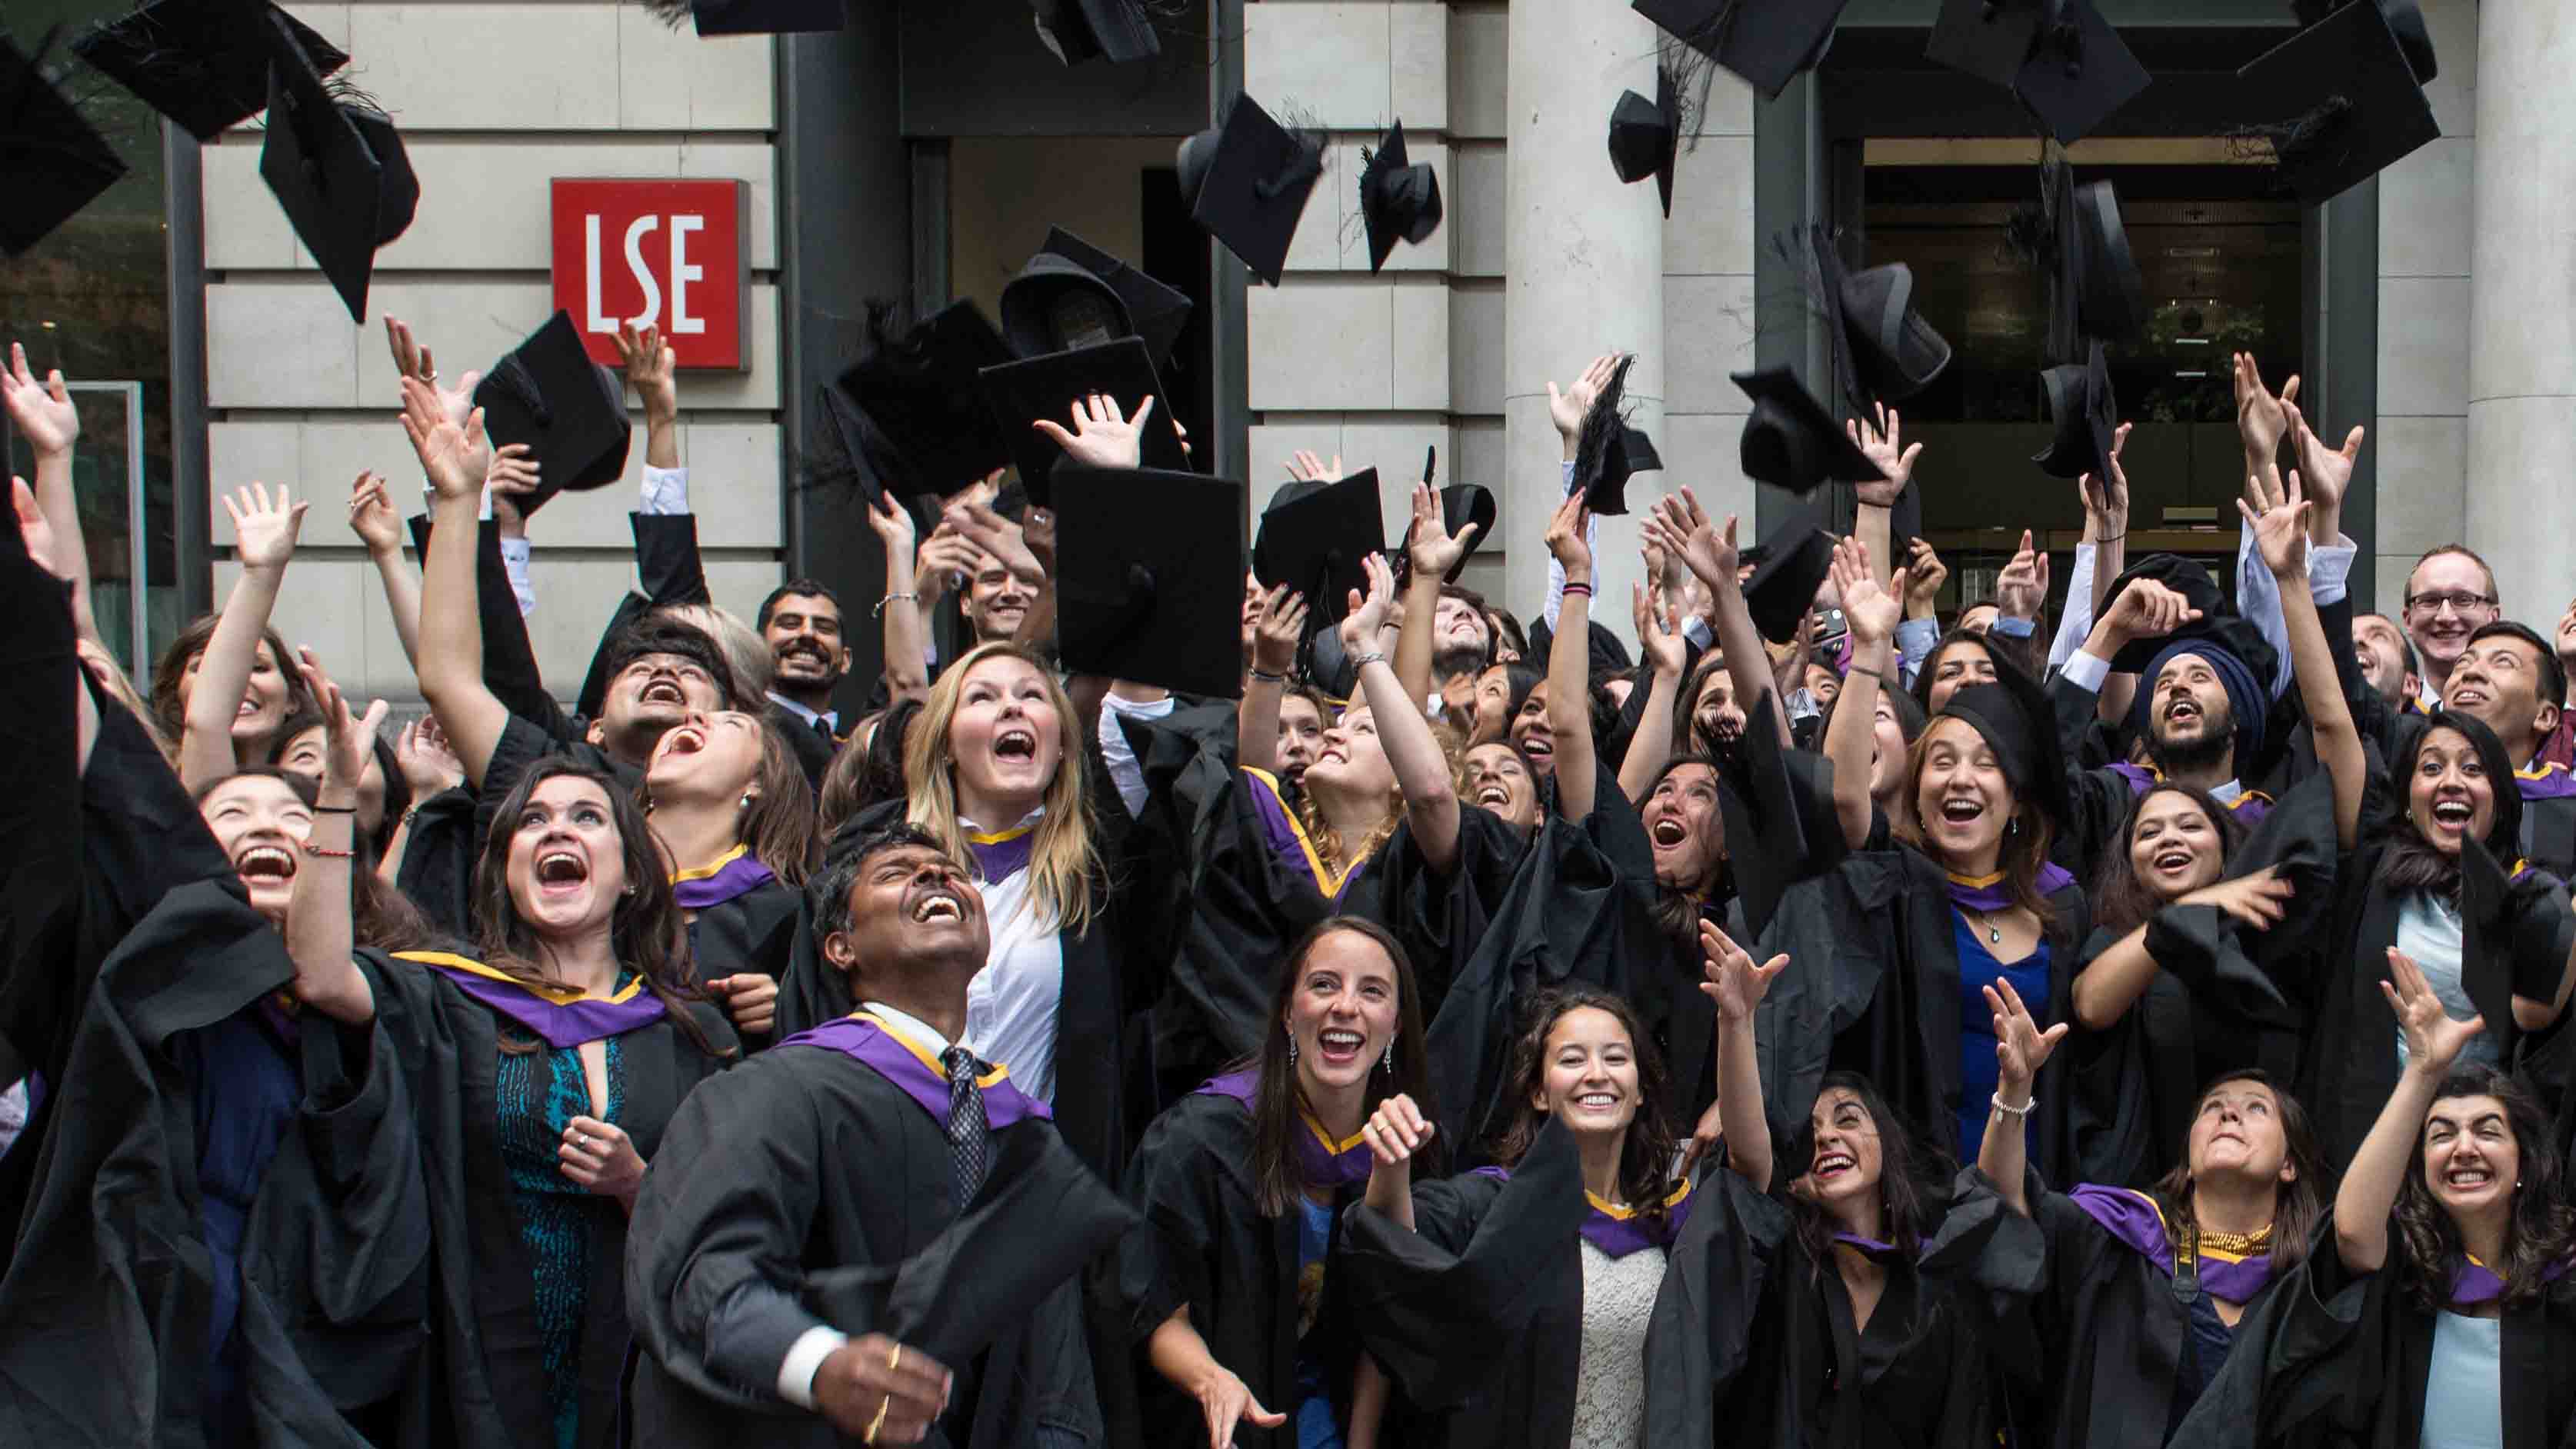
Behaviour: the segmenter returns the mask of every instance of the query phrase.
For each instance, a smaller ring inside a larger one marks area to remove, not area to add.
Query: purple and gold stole
[[[937,1123],[946,1124],[950,1099],[950,1076],[942,1064],[864,1009],[775,1043],[771,1051],[800,1046],[835,1050],[870,1068],[905,1093]],[[988,1129],[996,1131],[1026,1119],[1051,1119],[1051,1109],[1008,1082],[1008,1067],[995,1063],[975,1081],[983,1096]]]
[[[2515,771],[2515,779],[2522,799],[2526,801],[2567,798],[2576,795],[2576,775],[2557,763],[2544,762],[2534,767]]]
[[[678,905],[687,910],[702,910],[731,901],[776,880],[772,871],[749,852],[748,843],[737,845],[707,865],[675,873],[670,878]]]
[[[2242,788],[2234,799],[2224,802],[2224,808],[2244,821],[2249,827],[2262,821],[2276,802],[2268,794],[2249,788]],[[2126,781],[2134,794],[2142,796],[2164,779],[2162,772],[2152,766],[2142,766],[2122,760],[2107,767]]]
[[[1692,1184],[1686,1181],[1676,1186],[1663,1202],[1664,1212],[1660,1219],[1643,1214],[1639,1209],[1614,1205],[1587,1190],[1585,1194],[1588,1212],[1578,1231],[1583,1239],[1614,1260],[1648,1247],[1670,1247],[1688,1219],[1692,1203]],[[1474,1169],[1472,1175],[1488,1177],[1508,1183],[1513,1175],[1508,1167],[1488,1166]]]
[[[429,967],[480,1005],[520,1025],[559,1051],[649,1026],[666,1015],[663,1001],[649,990],[640,974],[609,997],[591,997],[574,988],[527,982],[468,958],[443,951],[395,952],[395,959]]]
[[[1304,1131],[1295,1135],[1294,1150],[1300,1180],[1311,1186],[1334,1188],[1365,1184],[1373,1168],[1373,1156],[1361,1133],[1337,1141],[1301,1101],[1297,1109]],[[1246,1069],[1214,1077],[1195,1089],[1193,1095],[1226,1096],[1242,1104],[1248,1114],[1253,1111],[1258,1087],[1258,1070]]]
[[[1286,805],[1275,775],[1252,767],[1239,768],[1261,825],[1264,841],[1275,856],[1293,868],[1302,865],[1320,895],[1336,905],[1368,859],[1364,855],[1336,874],[1325,865],[1298,815]]]
[[[2494,1301],[2502,1297],[2506,1285],[2502,1279],[2473,1255],[2464,1253],[2452,1272],[2450,1298],[2455,1306],[2472,1306]],[[2570,1266],[2569,1261],[2561,1260],[2547,1266],[2542,1274],[2545,1282],[2555,1282],[2567,1272]]]
[[[2131,1189],[2086,1184],[2075,1187],[2068,1197],[2117,1241],[2135,1251],[2169,1279],[2176,1272],[2178,1249],[2159,1205],[2148,1194]],[[2270,1252],[2242,1256],[2196,1244],[2194,1265],[2200,1282],[2214,1298],[2241,1305],[2250,1302],[2272,1279]]]
[[[1973,878],[1950,873],[1946,876],[1949,895],[1955,906],[1963,910],[1980,914],[1995,914],[2011,909],[2014,903],[2001,887],[2006,874],[1998,873]],[[2037,892],[2044,897],[2052,895],[2073,883],[2073,875],[2053,862],[2042,864],[2037,881]]]

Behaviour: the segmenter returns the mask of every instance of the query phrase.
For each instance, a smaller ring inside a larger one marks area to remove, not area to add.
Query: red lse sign
[[[748,300],[748,183],[740,180],[556,179],[550,183],[554,302],[572,317],[592,359],[615,368],[620,361],[613,341],[620,320],[659,327],[682,369],[748,370],[743,322]]]

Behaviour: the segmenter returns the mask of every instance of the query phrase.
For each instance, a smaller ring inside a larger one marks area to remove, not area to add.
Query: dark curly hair
[[[2534,1304],[2545,1290],[2548,1270],[2576,1251],[2576,1211],[2562,1198],[2562,1154],[2546,1112],[2533,1092],[2519,1080],[2490,1065],[2473,1065],[2453,1068],[2436,1090],[2434,1101],[2481,1096],[2495,1097],[2504,1107],[2521,1163],[2503,1261],[2488,1265],[2506,1283],[2502,1305],[2508,1311]],[[2426,1149],[2420,1125],[2393,1213],[2397,1238],[2404,1248],[2399,1280],[2410,1304],[2431,1314],[2451,1305],[2451,1273],[2467,1249],[2454,1221],[2425,1185]]]
[[[1942,1209],[1943,1186],[1952,1174],[1952,1163],[1933,1139],[1919,1136],[1888,1105],[1868,1076],[1839,1069],[1823,1075],[1816,1097],[1837,1089],[1850,1091],[1870,1118],[1880,1143],[1881,1233],[1909,1256],[1915,1254]],[[1820,1266],[1830,1261],[1830,1247],[1839,1227],[1827,1212],[1794,1192],[1789,1195],[1796,1229],[1812,1260]],[[1815,1153],[1812,1120],[1798,1123],[1774,1171],[1774,1182],[1790,1183],[1807,1174]]]
[[[1666,1085],[1664,1067],[1653,1040],[1631,1005],[1622,996],[1588,986],[1574,985],[1544,991],[1532,1001],[1513,1051],[1509,1083],[1514,1118],[1493,1143],[1492,1156],[1498,1164],[1513,1165],[1528,1153],[1549,1115],[1533,1103],[1545,1085],[1547,1037],[1564,1016],[1581,1009],[1596,1009],[1615,1017],[1629,1037],[1638,1074],[1638,1104],[1623,1144],[1618,1174],[1619,1190],[1638,1217],[1660,1225],[1670,1187],[1668,1173],[1676,1142],[1661,1105]]]

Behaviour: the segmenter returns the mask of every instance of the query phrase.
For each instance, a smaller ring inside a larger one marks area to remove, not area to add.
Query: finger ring
[[[889,1355],[888,1368],[889,1372],[898,1370],[902,1348],[899,1344],[893,1347]]]
[[[587,1151],[591,1145],[591,1139],[587,1134],[575,1133],[575,1147]]]
[[[874,1445],[891,1408],[891,1394],[889,1393],[866,1430],[863,1441],[866,1445]]]

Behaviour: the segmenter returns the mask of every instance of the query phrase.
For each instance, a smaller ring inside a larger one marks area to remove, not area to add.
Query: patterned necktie
[[[958,1211],[962,1213],[971,1202],[985,1179],[988,1165],[987,1120],[982,1094],[977,1079],[983,1066],[972,1051],[962,1046],[952,1046],[942,1053],[941,1062],[948,1075],[950,1094],[945,1130],[950,1145]]]
[[[828,718],[818,715],[811,722],[812,730],[827,744],[837,743],[832,722]]]

